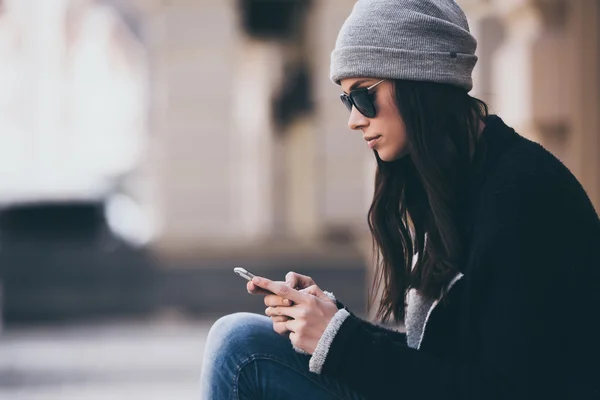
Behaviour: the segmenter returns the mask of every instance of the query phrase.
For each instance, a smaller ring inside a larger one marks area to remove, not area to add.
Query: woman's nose
[[[359,112],[356,108],[357,107],[352,107],[349,118],[348,123],[349,128],[353,130],[357,130],[362,129],[367,126],[368,126],[369,122],[369,119],[367,118]]]

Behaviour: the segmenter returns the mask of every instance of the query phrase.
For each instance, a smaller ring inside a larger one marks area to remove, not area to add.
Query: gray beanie
[[[470,33],[466,17],[454,0],[359,0],[355,5],[351,14],[347,19],[341,29],[334,50],[331,55],[331,79],[339,86],[341,79],[353,77],[365,77],[437,82],[455,85],[470,91],[472,87],[471,73],[477,61],[475,54],[477,43],[475,39]]]

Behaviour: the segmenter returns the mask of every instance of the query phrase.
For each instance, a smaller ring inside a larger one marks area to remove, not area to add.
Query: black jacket
[[[465,223],[468,228],[468,255],[463,264],[463,276],[432,311],[419,350],[407,347],[405,335],[373,325],[352,315],[345,320],[330,347],[322,372],[345,382],[368,399],[479,399],[483,400],[502,399],[600,399],[600,221],[583,188],[562,163],[537,144],[520,136],[495,116],[489,116],[476,157],[469,199],[469,211]]]

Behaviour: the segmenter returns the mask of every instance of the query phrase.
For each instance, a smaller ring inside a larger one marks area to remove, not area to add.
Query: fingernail
[[[289,299],[285,299],[284,302],[284,304],[289,305],[291,304],[291,301]]]
[[[260,278],[256,277],[255,276],[252,280],[252,282],[256,284],[260,284],[261,281]]]

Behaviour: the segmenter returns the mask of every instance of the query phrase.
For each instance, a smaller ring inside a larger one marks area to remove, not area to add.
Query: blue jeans
[[[310,372],[308,365],[310,356],[295,353],[289,339],[276,333],[273,329],[270,317],[249,313],[235,313],[221,318],[214,323],[207,338],[201,375],[201,400],[283,399],[290,400],[294,399],[329,400],[334,399],[355,400],[362,399],[345,385],[333,379]]]

